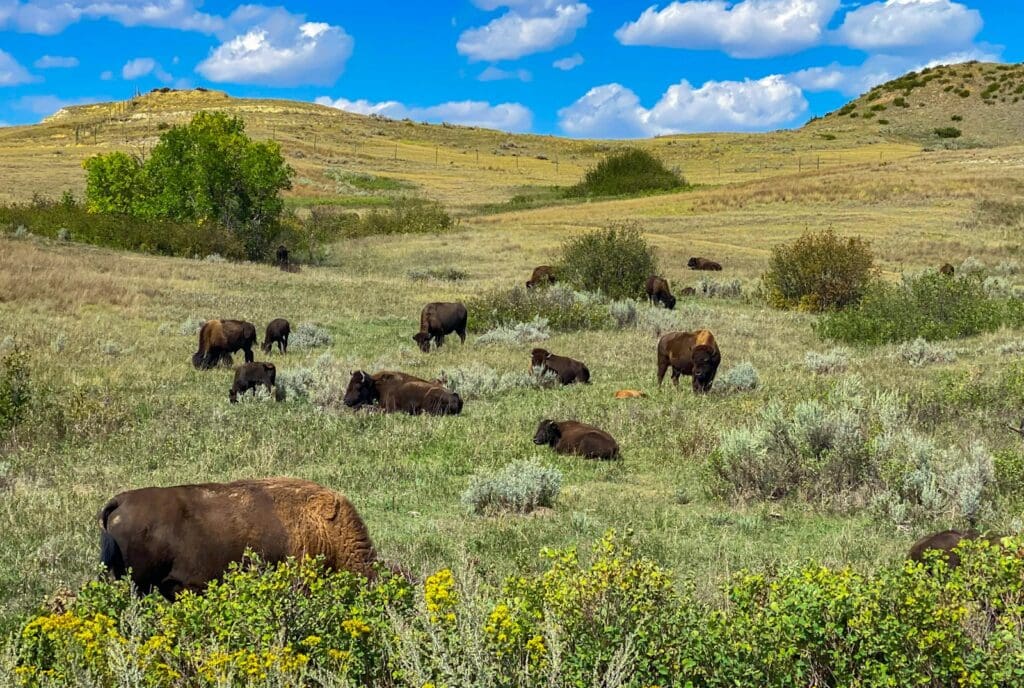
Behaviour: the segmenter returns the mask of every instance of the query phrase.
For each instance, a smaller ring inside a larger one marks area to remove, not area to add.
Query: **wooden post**
[[[438,164],[438,156],[439,146],[435,145],[435,168]]]

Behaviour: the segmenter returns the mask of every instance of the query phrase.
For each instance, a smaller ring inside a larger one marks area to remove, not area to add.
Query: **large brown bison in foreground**
[[[534,348],[531,353],[531,364],[533,368],[540,368],[542,375],[550,371],[555,374],[562,385],[566,385],[578,382],[588,384],[590,383],[590,372],[586,365],[580,361],[567,357],[555,355],[542,348]]]
[[[256,480],[136,489],[115,495],[97,515],[101,531],[101,561],[116,578],[122,578],[130,568],[132,581],[141,595],[156,589],[170,601],[183,590],[200,591],[225,572],[230,563],[240,561],[248,548],[267,562],[278,563],[289,557],[323,556],[328,566],[373,578],[376,554],[366,526],[349,499],[313,482],[285,477]]]
[[[590,425],[574,421],[555,421],[546,419],[540,422],[533,441],[538,445],[549,444],[557,453],[583,456],[587,458],[604,459],[619,459],[619,445],[609,433]]]
[[[231,354],[243,349],[246,363],[254,361],[253,347],[257,340],[255,326],[251,323],[239,320],[208,320],[200,329],[198,350],[192,357],[193,366],[199,369],[211,369],[222,361],[231,364]]]
[[[459,302],[446,303],[442,302],[428,303],[422,310],[420,318],[420,331],[413,338],[423,352],[429,352],[432,339],[436,343],[436,347],[440,349],[444,342],[445,335],[453,332],[459,336],[461,343],[465,344],[468,315],[465,305]]]
[[[529,280],[524,284],[528,290],[538,286],[546,286],[557,282],[557,278],[555,268],[547,265],[535,267]]]
[[[692,375],[692,385],[695,392],[702,393],[710,390],[721,361],[720,351],[712,333],[707,330],[699,330],[695,332],[670,332],[660,338],[657,349],[657,379],[660,388],[666,372],[671,367],[673,384],[677,386],[680,375]]]
[[[672,310],[676,304],[676,297],[671,294],[668,283],[665,279],[655,276],[650,276],[646,282],[645,289],[652,306],[660,303],[667,309]]]
[[[403,412],[413,415],[425,413],[431,415],[459,415],[464,403],[458,394],[450,391],[438,382],[430,382],[407,374],[390,371],[382,371],[371,375],[364,371],[354,371],[344,396],[344,402],[348,407],[356,409],[377,404],[386,412]]]
[[[715,271],[721,271],[722,267],[720,263],[701,257],[691,257],[688,261],[687,265],[692,270]]]

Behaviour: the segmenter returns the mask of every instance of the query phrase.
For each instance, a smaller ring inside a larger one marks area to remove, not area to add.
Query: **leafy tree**
[[[89,212],[103,213],[132,214],[135,210],[138,197],[142,191],[141,186],[142,164],[138,159],[120,151],[116,151],[105,155],[96,155],[82,162],[87,175],[86,190],[86,206]]]

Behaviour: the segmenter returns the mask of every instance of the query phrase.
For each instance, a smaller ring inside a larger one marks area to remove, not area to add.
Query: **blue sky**
[[[485,0],[342,2],[283,0],[284,4],[253,5],[197,0],[0,0],[0,124],[31,123],[67,104],[123,98],[160,86],[219,88],[237,96],[278,97],[314,101],[351,111],[573,136],[630,137],[707,130],[754,131],[793,126],[832,109],[881,81],[931,64],[969,60],[1024,61],[1024,0],[888,0],[852,2],[840,0],[700,0],[651,4],[653,0]]]

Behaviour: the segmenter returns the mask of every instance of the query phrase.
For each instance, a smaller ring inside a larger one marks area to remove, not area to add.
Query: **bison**
[[[253,362],[254,358],[252,348],[257,339],[255,326],[251,323],[239,320],[211,320],[204,323],[199,332],[199,348],[192,358],[193,366],[198,369],[211,369],[223,360],[228,365],[231,361],[231,354],[241,349],[244,353],[246,362]]]
[[[266,353],[270,353],[275,342],[278,345],[279,353],[287,353],[288,341],[290,333],[290,323],[285,319],[279,318],[271,321],[266,327],[265,336],[261,349]]]
[[[429,352],[432,339],[436,344],[437,349],[442,346],[446,335],[453,332],[459,336],[461,343],[465,344],[468,315],[466,307],[460,302],[447,303],[436,302],[428,304],[422,309],[420,319],[420,331],[413,338],[423,352]]]
[[[389,371],[382,371],[372,375],[364,371],[354,371],[344,396],[344,402],[348,407],[357,409],[378,403],[382,410],[389,413],[399,411],[414,415],[425,413],[432,415],[459,415],[464,403],[459,395],[448,390],[438,382],[429,382],[407,374]]]
[[[961,559],[956,550],[962,541],[969,540],[980,540],[995,543],[999,543],[1004,536],[993,534],[984,534],[972,529],[967,530],[946,530],[923,537],[913,544],[908,554],[909,559],[916,562],[923,562],[928,551],[936,551],[941,553],[941,558],[945,560],[949,568],[954,568],[960,565]]]
[[[722,268],[721,264],[701,257],[691,257],[687,264],[689,268],[693,270],[716,271],[721,271]]]
[[[220,577],[232,562],[242,561],[247,548],[269,563],[278,563],[289,557],[323,556],[327,566],[374,578],[377,556],[365,524],[349,499],[314,482],[282,477],[258,480],[144,488],[119,493],[104,505],[97,516],[101,530],[100,560],[118,580],[131,570],[131,579],[139,595],[155,589],[171,601],[183,590],[202,591],[210,581]]]
[[[651,306],[661,303],[667,309],[672,310],[676,304],[676,297],[671,294],[668,283],[665,279],[655,276],[648,277],[645,287]]]
[[[610,434],[593,426],[573,421],[564,421],[542,420],[538,426],[533,442],[538,445],[550,445],[556,453],[580,455],[587,458],[604,459],[615,459],[619,457],[619,446]]]
[[[955,273],[954,266],[948,263],[944,263],[939,269],[939,273],[945,276],[949,277],[953,277]]]
[[[695,332],[670,332],[660,338],[657,349],[657,380],[660,388],[667,370],[671,367],[673,384],[678,386],[679,375],[683,374],[692,376],[693,392],[702,393],[710,390],[721,360],[720,352],[713,334],[707,330],[699,330]]]
[[[237,403],[239,394],[243,394],[251,389],[254,395],[258,387],[264,386],[268,393],[272,392],[273,387],[279,393],[274,396],[281,401],[280,388],[276,388],[276,370],[274,364],[263,362],[251,362],[242,364],[235,369],[234,380],[229,393],[229,399],[231,403]]]
[[[287,268],[290,262],[289,251],[287,247],[283,244],[278,246],[276,253],[276,265],[283,268]]]
[[[590,380],[590,372],[585,364],[575,359],[555,355],[542,348],[534,348],[531,353],[533,368],[541,368],[541,375],[551,372],[555,374],[562,385],[566,385],[578,382],[589,384]]]
[[[683,296],[696,296],[696,289],[693,287],[685,287],[679,292]]]
[[[646,398],[647,395],[643,392],[639,390],[625,389],[615,391],[614,398],[617,399],[623,399]]]
[[[546,286],[557,282],[555,267],[544,265],[534,268],[530,279],[525,285],[528,290],[538,286]]]

